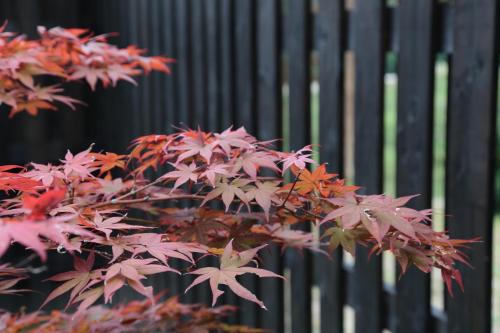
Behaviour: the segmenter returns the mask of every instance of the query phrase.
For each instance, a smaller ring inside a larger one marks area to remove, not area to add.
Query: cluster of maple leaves
[[[198,304],[183,304],[179,302],[178,297],[173,296],[163,301],[152,302],[151,300],[135,301],[109,308],[99,305],[93,306],[79,316],[75,317],[70,314],[55,310],[48,314],[39,312],[26,315],[15,314],[0,311],[0,331],[8,333],[15,333],[19,332],[28,333],[71,332],[116,333],[138,333],[167,332],[190,333],[196,332],[203,333],[208,332],[263,333],[263,330],[250,328],[243,326],[224,324],[223,319],[234,313],[235,308],[230,306],[222,306],[215,308],[211,308]]]
[[[327,255],[340,247],[355,256],[356,245],[368,247],[372,253],[391,252],[400,264],[403,274],[411,264],[426,272],[438,267],[451,293],[453,280],[462,288],[461,275],[455,266],[456,262],[468,263],[460,249],[473,241],[450,239],[445,233],[432,230],[430,210],[419,211],[404,206],[412,197],[392,198],[385,195],[359,195],[357,186],[348,185],[335,174],[328,173],[325,164],[317,166],[311,156],[311,147],[307,146],[296,152],[285,152],[274,149],[271,141],[259,141],[242,127],[217,133],[186,129],[174,133],[144,136],[134,140],[128,155],[88,150],[74,154],[69,151],[58,163],[0,166],[0,191],[6,193],[0,203],[0,260],[16,242],[45,262],[49,250],[73,257],[73,270],[54,275],[48,279],[59,284],[46,298],[42,306],[66,294],[68,307],[75,307],[77,311],[69,315],[62,312],[21,314],[0,311],[0,322],[13,332],[34,330],[38,332],[120,332],[162,329],[179,332],[207,332],[213,328],[223,332],[257,332],[251,328],[223,324],[221,319],[232,311],[230,307],[207,308],[200,305],[183,305],[174,297],[161,301],[147,282],[150,275],[165,273],[196,276],[187,290],[207,281],[212,292],[212,307],[224,292],[220,287],[224,285],[238,296],[265,308],[264,303],[238,281],[237,277],[244,274],[254,274],[260,277],[283,278],[277,273],[259,267],[259,259],[268,254],[264,248],[269,244],[300,251],[309,250]],[[11,114],[25,110],[34,115],[39,108],[53,108],[55,100],[72,106],[76,100],[56,94],[62,88],[51,86],[42,88],[35,83],[33,76],[49,74],[70,80],[85,78],[93,89],[98,79],[105,85],[139,74],[136,69],[167,71],[168,58],[141,56],[141,51],[133,47],[119,49],[108,44],[103,36],[93,37],[84,30],[55,28],[48,30],[40,28],[41,40],[31,41],[0,31],[0,101],[12,107]],[[29,277],[30,271],[19,264],[0,264],[0,295],[26,291],[15,287],[18,282]],[[127,285],[147,299],[104,310],[97,302],[111,303],[115,294]],[[220,264],[213,268],[207,258],[217,258]],[[182,270],[173,261],[186,262]],[[312,228],[295,228],[305,223]]]
[[[79,304],[79,311],[85,310],[102,296],[107,304],[118,290],[127,285],[149,298],[153,297],[153,290],[142,283],[148,275],[166,272],[181,273],[169,265],[170,257],[182,260],[193,266],[187,273],[199,275],[190,287],[209,279],[213,295],[213,305],[222,293],[217,287],[224,283],[239,296],[265,306],[235,279],[237,275],[252,273],[262,277],[279,277],[274,273],[248,265],[268,242],[284,247],[319,250],[326,239],[331,252],[340,246],[354,255],[356,243],[371,247],[373,252],[392,251],[404,270],[412,263],[427,273],[434,267],[440,268],[450,288],[452,278],[460,283],[460,272],[453,267],[456,260],[465,262],[465,256],[456,249],[469,241],[451,240],[444,233],[435,231],[429,226],[430,210],[419,211],[404,207],[411,197],[394,199],[384,195],[356,195],[356,186],[348,186],[334,174],[327,173],[324,164],[309,172],[307,165],[312,163],[309,146],[296,153],[287,153],[271,149],[270,142],[260,142],[241,128],[234,130],[230,128],[221,133],[209,133],[198,130],[185,130],[169,135],[151,135],[136,139],[129,155],[91,152],[91,148],[74,155],[69,151],[60,163],[44,165],[33,163],[25,168],[14,166],[1,166],[0,190],[15,191],[15,195],[0,203],[0,257],[15,242],[25,245],[45,260],[47,250],[63,248],[74,256],[74,270],[56,275],[50,279],[62,284],[47,297],[45,303],[70,291],[69,304]],[[289,227],[301,223],[327,226],[316,243],[312,234]],[[198,261],[208,256],[220,257],[220,266],[194,269]],[[164,202],[189,202],[195,207],[181,208],[165,207]],[[94,255],[103,256],[109,263],[103,267],[95,268]],[[158,178],[147,180],[148,167],[157,170]],[[289,169],[294,176],[294,181],[286,183],[283,176]],[[140,217],[141,210],[148,218]]]
[[[134,83],[133,76],[154,70],[169,73],[167,65],[172,59],[159,56],[147,57],[143,55],[145,51],[132,46],[122,49],[107,43],[106,35],[94,36],[85,29],[65,29],[58,27],[47,29],[43,27],[37,28],[40,38],[36,40],[28,40],[25,36],[5,31],[6,23],[0,28],[0,105],[4,104],[9,107],[11,116],[24,111],[32,115],[36,115],[40,109],[57,110],[57,102],[73,108],[79,101],[63,94],[63,88],[58,84],[49,84],[41,77],[50,77],[63,82],[74,81],[83,79],[94,89],[99,81],[105,86],[114,85],[120,80],[124,80]]]

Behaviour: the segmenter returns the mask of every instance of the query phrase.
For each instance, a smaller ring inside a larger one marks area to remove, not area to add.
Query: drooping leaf
[[[128,285],[141,294],[149,298],[152,298],[152,287],[146,287],[142,284],[141,280],[145,279],[147,275],[157,274],[163,272],[176,271],[164,265],[154,264],[155,259],[128,259],[117,263],[115,263],[108,268],[104,277],[105,280],[104,291],[105,302],[109,302],[115,293],[126,284]]]
[[[96,213],[93,220],[94,229],[101,232],[105,234],[109,241],[111,233],[115,230],[123,230],[144,229],[149,227],[128,224],[120,222],[125,218],[122,216],[114,216],[106,218],[101,215],[100,213]]]
[[[273,182],[269,181],[265,182],[256,181],[255,184],[256,186],[252,188],[245,193],[247,198],[250,200],[255,200],[259,206],[263,209],[267,219],[269,219],[269,211],[273,202],[280,204],[281,201],[276,194],[279,188],[277,182]]]
[[[146,252],[153,256],[165,265],[167,265],[167,258],[177,258],[194,264],[193,253],[207,253],[203,246],[196,245],[195,243],[179,242],[171,242],[163,240],[161,234],[153,233],[143,233],[138,236],[137,244],[134,248],[134,254],[140,254]]]
[[[68,301],[68,305],[72,303],[75,298],[93,282],[91,281],[100,278],[101,270],[92,270],[94,265],[95,257],[92,251],[88,256],[86,260],[75,256],[73,258],[74,271],[70,271],[58,274],[47,279],[51,281],[64,282],[50,293],[44,301],[41,307],[45,306],[47,303],[71,290],[70,296]]]
[[[347,230],[336,227],[333,227],[328,229],[324,232],[324,236],[330,236],[329,245],[329,251],[332,252],[340,246],[346,251],[350,253],[353,256],[355,256],[356,244],[356,236],[354,235],[352,230]]]
[[[212,306],[214,306],[218,298],[224,292],[217,288],[221,284],[227,285],[234,293],[243,298],[256,303],[262,308],[266,310],[264,303],[257,298],[254,294],[240,284],[236,279],[237,276],[247,273],[255,274],[260,277],[282,277],[274,273],[263,269],[245,266],[254,258],[259,250],[265,246],[265,245],[249,250],[238,253],[234,253],[232,246],[232,239],[226,246],[220,260],[220,268],[206,267],[195,270],[191,274],[199,275],[186,290],[185,293],[194,286],[203,282],[209,280],[210,286],[212,293]]]

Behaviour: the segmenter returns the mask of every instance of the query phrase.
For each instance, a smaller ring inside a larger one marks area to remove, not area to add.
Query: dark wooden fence
[[[447,298],[445,311],[432,309],[430,299],[430,277],[412,268],[394,287],[385,287],[382,278],[383,265],[380,257],[366,258],[367,250],[360,247],[354,264],[346,263],[341,252],[336,253],[332,261],[316,255],[288,253],[282,258],[276,250],[264,258],[266,267],[287,273],[288,282],[247,279],[243,282],[258,292],[271,310],[263,312],[247,302],[240,302],[242,310],[237,321],[282,332],[289,329],[294,333],[309,332],[319,323],[321,332],[342,332],[347,323],[344,311],[346,305],[355,309],[355,332],[379,332],[385,328],[395,332],[490,332],[492,325],[492,229],[498,62],[498,4],[496,0],[399,0],[390,5],[381,0],[159,0],[11,1],[3,0],[0,5],[0,17],[9,19],[11,29],[33,33],[37,24],[89,26],[98,33],[113,31],[119,32],[116,42],[122,45],[132,43],[178,59],[171,76],[153,74],[140,80],[137,88],[122,84],[115,89],[90,93],[80,87],[74,88],[76,94],[89,101],[89,107],[75,113],[65,111],[32,119],[22,116],[9,122],[3,113],[0,124],[2,162],[58,159],[66,146],[81,148],[94,141],[102,148],[121,150],[136,136],[153,132],[171,132],[173,123],[214,130],[242,125],[262,139],[285,137],[284,143],[293,150],[310,143],[313,134],[311,82],[319,82],[319,129],[320,157],[342,175],[347,172],[346,165],[353,165],[355,183],[363,185],[366,193],[383,193],[384,85],[387,53],[395,54],[397,59],[397,160],[396,187],[398,195],[421,193],[412,206],[421,209],[432,205],[434,90],[436,57],[446,58],[449,66],[446,166],[446,200],[447,226],[452,236],[462,238],[481,237],[483,242],[470,253],[474,269],[464,269],[465,294],[456,290],[454,298]],[[163,286],[180,292],[184,282],[162,280]],[[209,294],[201,287],[187,300],[206,300]],[[311,296],[314,287],[319,287],[319,300]],[[227,292],[226,302],[239,302]]]

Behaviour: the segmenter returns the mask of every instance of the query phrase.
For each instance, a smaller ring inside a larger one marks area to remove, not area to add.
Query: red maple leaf
[[[47,191],[39,196],[29,195],[24,195],[22,199],[23,207],[29,210],[28,218],[35,220],[40,220],[45,219],[49,211],[57,206],[61,201],[65,199],[66,193],[66,188],[58,188]]]
[[[13,190],[26,191],[30,191],[34,190],[37,186],[41,186],[39,182],[31,179],[23,174],[8,172],[7,171],[18,169],[22,169],[23,168],[18,166],[12,165],[5,165],[0,167],[0,191],[9,191]]]

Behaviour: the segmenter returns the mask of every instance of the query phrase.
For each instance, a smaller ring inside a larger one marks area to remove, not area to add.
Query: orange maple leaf
[[[43,100],[32,100],[30,101],[17,103],[16,107],[12,109],[9,115],[9,118],[11,118],[18,113],[23,112],[21,111],[25,110],[31,115],[35,116],[37,115],[39,110],[42,109],[56,110],[57,108],[53,105]]]
[[[305,195],[315,190],[317,190],[321,195],[326,196],[328,195],[329,191],[325,186],[325,182],[337,176],[337,174],[330,174],[326,172],[326,165],[322,164],[312,172],[304,168],[298,175],[298,179],[295,186],[291,183],[284,186],[281,190],[289,190],[293,187],[300,195]]]
[[[126,155],[119,155],[114,153],[106,152],[104,154],[100,153],[93,153],[91,154],[95,159],[93,166],[99,168],[99,176],[115,168],[125,169],[125,160]]]

